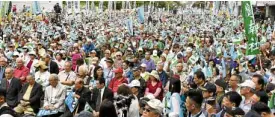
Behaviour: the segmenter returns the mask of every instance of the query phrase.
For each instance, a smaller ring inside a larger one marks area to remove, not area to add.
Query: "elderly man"
[[[40,106],[40,100],[43,94],[43,90],[41,85],[35,82],[34,76],[30,75],[28,75],[27,78],[27,82],[22,88],[19,94],[18,98],[20,102],[18,106],[14,108],[15,111],[20,114],[25,114],[36,115],[34,114],[38,113]]]
[[[64,111],[65,108],[64,103],[65,98],[66,94],[66,90],[60,83],[59,85],[58,75],[56,74],[51,74],[49,80],[50,86],[46,87],[45,91],[44,104],[44,109],[49,110],[58,110],[59,112],[59,113],[52,115],[49,116],[51,117],[57,117],[61,115]]]
[[[5,70],[7,65],[7,59],[5,57],[1,57],[0,60],[0,79],[3,79],[5,74]]]
[[[16,59],[16,64],[17,64],[13,74],[14,77],[20,79],[22,83],[25,83],[26,81],[26,77],[29,73],[29,69],[26,67],[24,65],[23,59],[19,58]]]
[[[7,69],[6,67],[5,74],[5,78],[1,80],[1,84],[0,88],[5,90],[7,91],[6,96],[6,101],[9,106],[10,107],[15,108],[13,107],[17,106],[18,102],[18,95],[20,91],[22,86],[21,87],[21,83],[19,79],[15,78],[13,78],[13,72],[14,72],[13,68],[9,67]]]
[[[241,103],[239,107],[246,113],[251,109],[252,103],[252,99],[251,99],[254,94],[255,89],[256,87],[255,83],[251,80],[246,80],[246,81],[240,84],[239,86],[241,87],[240,93],[243,97],[244,95],[244,98]]]
[[[142,116],[143,117],[162,117],[163,105],[158,99],[152,99],[146,103]]]
[[[59,73],[58,76],[60,83],[68,89],[70,89],[71,86],[73,86],[76,76],[75,72],[74,72],[71,70],[72,66],[71,62],[68,61],[65,63],[64,70]]]
[[[105,60],[110,59],[111,59],[111,54],[110,50],[105,50],[104,55],[106,56],[100,60],[99,66],[101,66],[103,68],[107,68],[107,61]]]
[[[74,112],[70,112],[70,111],[66,105],[66,109],[63,115],[63,117],[69,117],[73,116],[73,113],[77,113],[75,114],[79,113],[84,110],[86,102],[91,102],[91,92],[88,88],[84,87],[84,83],[83,79],[78,78],[77,80],[76,78],[75,84],[75,88],[73,90],[74,94],[75,92],[74,96],[77,100],[78,102],[78,106],[75,108],[78,108],[78,110],[75,109]]]

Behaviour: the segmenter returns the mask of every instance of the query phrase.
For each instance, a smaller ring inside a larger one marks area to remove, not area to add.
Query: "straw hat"
[[[47,67],[45,62],[43,61],[39,61],[36,65],[35,63],[35,67],[39,67],[43,69],[47,69],[49,67]]]
[[[152,76],[158,80],[160,80],[160,78],[158,72],[155,70],[154,70],[148,75],[151,76]]]

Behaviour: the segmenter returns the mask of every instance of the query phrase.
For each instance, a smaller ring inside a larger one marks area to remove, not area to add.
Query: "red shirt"
[[[110,81],[109,88],[115,93],[116,93],[118,89],[119,86],[124,83],[128,83],[127,79],[125,78],[120,79],[114,78]]]
[[[156,92],[157,88],[160,88],[162,90],[158,97],[156,97],[157,99],[162,100],[163,96],[162,93],[163,95],[162,84],[160,81],[154,86],[152,85],[151,81],[148,81],[147,84],[147,88],[149,89],[149,93],[155,94],[154,93]]]
[[[26,82],[26,78],[30,71],[27,67],[23,66],[19,68],[17,68],[15,69],[13,74],[14,78],[17,78],[21,80],[21,83],[25,83]]]

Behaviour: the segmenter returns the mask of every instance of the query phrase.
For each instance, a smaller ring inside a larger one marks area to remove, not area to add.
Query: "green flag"
[[[250,1],[242,1],[242,14],[244,21],[246,37],[248,38],[248,42],[247,46],[246,55],[254,55],[259,54],[260,50],[259,52],[259,44],[257,40],[256,31],[254,16],[252,7]]]

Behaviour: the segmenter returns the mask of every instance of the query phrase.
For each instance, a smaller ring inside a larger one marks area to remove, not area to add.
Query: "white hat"
[[[128,85],[130,88],[135,87],[140,87],[140,82],[138,80],[134,80],[129,84]]]
[[[152,108],[158,111],[159,114],[161,114],[163,110],[163,105],[161,101],[157,99],[151,99],[151,100],[147,102],[147,105]]]
[[[142,51],[144,50],[140,47],[139,49],[138,47],[138,51]]]
[[[243,87],[249,87],[253,89],[255,89],[256,85],[255,84],[252,80],[244,80],[246,81],[242,83],[238,86]]]
[[[19,56],[19,53],[15,51],[13,54],[13,56]]]
[[[144,67],[146,68],[148,66],[144,63],[143,63],[139,66]]]
[[[36,55],[35,51],[31,51],[27,53],[30,55],[32,55],[36,56]]]
[[[120,55],[121,57],[122,55],[122,54],[119,50],[117,53],[116,51],[116,56]]]
[[[153,50],[153,56],[157,56],[157,52],[158,54],[157,50]]]
[[[167,58],[167,54],[164,53],[160,56],[163,57]]]
[[[150,75],[157,79],[157,80],[161,80],[160,79],[158,72],[156,70],[154,70],[152,71],[151,72],[149,75],[150,77]]]

